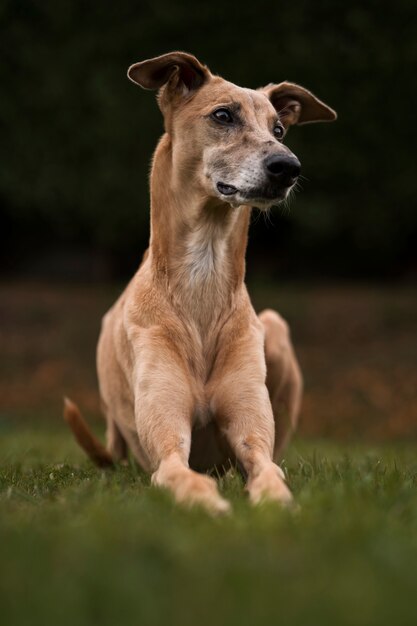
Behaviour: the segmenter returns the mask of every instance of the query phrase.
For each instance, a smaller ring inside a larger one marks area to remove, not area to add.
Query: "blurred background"
[[[342,3],[325,0],[273,4],[265,1],[197,5],[187,0],[176,6],[166,0],[147,2],[87,3],[80,0],[4,0],[0,4],[0,223],[0,424],[5,428],[28,420],[60,424],[62,394],[71,395],[92,417],[99,414],[95,369],[95,346],[102,317],[137,267],[148,241],[149,219],[148,175],[151,156],[163,126],[153,93],[140,91],[125,78],[129,64],[176,49],[192,52],[215,72],[238,84],[252,88],[286,79],[302,84],[339,112],[338,122],[291,129],[286,142],[302,161],[305,180],[289,211],[277,208],[268,222],[254,214],[248,252],[248,282],[256,309],[273,305],[288,319],[305,378],[306,392],[300,430],[305,436],[365,439],[409,438],[417,436],[417,221],[416,130],[417,4],[411,0]]]

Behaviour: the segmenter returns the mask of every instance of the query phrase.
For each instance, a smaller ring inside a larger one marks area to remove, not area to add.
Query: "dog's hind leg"
[[[267,378],[266,382],[273,410],[275,427],[274,461],[278,461],[289,442],[292,435],[296,428],[301,404],[303,383],[301,373],[290,338],[289,328],[285,321],[277,312],[268,309],[259,314],[259,318],[264,327],[265,335],[265,354],[267,369]]]
[[[106,433],[107,449],[115,462],[125,461],[127,458],[128,449],[126,441],[121,432],[115,421],[107,417],[107,426]]]

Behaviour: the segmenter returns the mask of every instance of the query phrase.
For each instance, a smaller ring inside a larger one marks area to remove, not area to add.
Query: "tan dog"
[[[168,488],[179,502],[198,503],[215,512],[227,511],[230,504],[219,495],[215,480],[202,472],[237,461],[247,477],[247,489],[254,504],[264,498],[286,503],[292,499],[276,461],[296,425],[303,385],[285,321],[271,309],[255,315],[244,282],[248,226],[252,206],[264,210],[284,199],[300,174],[300,162],[281,142],[289,125],[336,119],[335,112],[302,87],[286,82],[256,90],[240,88],[214,75],[193,56],[178,51],[130,66],[128,77],[145,89],[158,90],[158,102],[164,117],[165,131],[154,154],[151,177],[151,232],[149,249],[136,275],[103,320],[97,358],[100,391],[107,422],[107,449],[92,435],[74,403],[66,401],[65,416],[81,445],[96,464],[105,465],[124,459],[129,448],[140,465],[152,473],[153,484]]]

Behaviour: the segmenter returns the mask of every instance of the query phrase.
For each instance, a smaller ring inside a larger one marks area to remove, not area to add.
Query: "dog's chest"
[[[222,281],[225,277],[225,271],[228,266],[226,252],[227,243],[218,231],[209,224],[190,233],[186,239],[185,250],[184,268],[187,280],[187,287],[189,291],[194,297],[200,295],[209,295],[211,292],[220,290]]]
[[[202,334],[207,334],[225,306],[229,289],[229,279],[230,271],[227,247],[227,242],[216,229],[209,224],[188,234],[184,247],[184,254],[181,265],[181,270],[178,276],[178,287],[182,307],[187,314],[197,325]]]
[[[225,262],[226,242],[210,230],[204,229],[189,234],[186,244],[186,264],[189,276],[189,283],[190,287],[198,290],[204,289],[209,283],[213,283],[218,276],[218,272],[223,268]]]

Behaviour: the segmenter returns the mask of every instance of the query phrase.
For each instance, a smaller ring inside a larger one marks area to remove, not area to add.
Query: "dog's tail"
[[[80,412],[76,404],[67,398],[64,398],[64,419],[69,425],[77,441],[81,447],[95,464],[100,467],[108,467],[114,465],[112,457],[108,451],[92,432]]]

